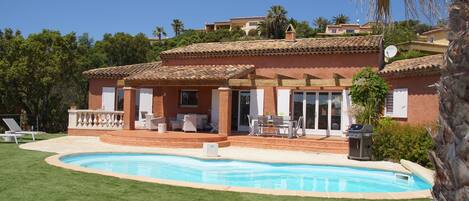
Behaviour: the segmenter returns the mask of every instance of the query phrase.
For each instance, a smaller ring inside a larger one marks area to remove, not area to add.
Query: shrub
[[[357,108],[356,112],[355,117],[358,123],[376,125],[382,113],[384,105],[385,98],[387,93],[388,87],[385,81],[374,71],[369,67],[362,70],[356,74],[353,78],[352,82],[352,86],[350,90],[350,94],[355,108]]]
[[[407,59],[416,58],[426,56],[430,54],[418,51],[412,50],[408,50],[410,51],[402,51],[396,56],[390,59],[389,60],[387,63],[391,63],[395,61]]]
[[[259,30],[253,29],[252,29],[248,31],[248,36],[255,37],[255,36],[259,36],[258,31]]]
[[[432,167],[432,164],[428,157],[428,152],[434,148],[434,146],[430,134],[429,135],[425,127],[434,127],[434,125],[430,125],[426,126],[422,125],[415,126],[407,124],[402,124],[386,118],[380,120],[373,136],[373,156],[374,160],[389,160],[397,162],[401,159],[404,159],[412,161],[426,167]]]

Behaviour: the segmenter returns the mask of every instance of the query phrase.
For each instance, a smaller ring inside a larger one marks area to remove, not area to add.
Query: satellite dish
[[[388,58],[394,58],[392,57],[396,56],[398,50],[396,46],[393,45],[389,45],[391,46],[386,47],[384,51],[385,57]]]

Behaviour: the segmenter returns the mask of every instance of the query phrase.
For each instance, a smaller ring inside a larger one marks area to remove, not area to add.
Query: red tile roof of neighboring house
[[[428,73],[439,73],[440,69],[443,64],[443,54],[436,54],[438,55],[433,55],[416,58],[401,60],[395,61],[387,65],[378,73],[385,76],[402,76],[412,74],[412,75]]]
[[[154,62],[137,64],[120,66],[110,67],[92,69],[84,72],[83,73],[87,78],[108,79],[122,79],[129,76],[148,70],[158,68],[161,64],[161,62],[157,61],[159,62]]]
[[[246,75],[250,72],[254,71],[254,65],[182,65],[180,66],[160,66],[156,68],[145,71],[146,72],[135,74],[124,79],[127,80],[147,80],[145,81],[154,80],[201,80],[224,81],[233,78],[238,78],[242,76]]]
[[[199,43],[173,49],[162,52],[160,55],[162,59],[181,58],[199,58],[216,57],[239,56],[264,56],[287,55],[310,54],[323,54],[346,53],[362,53],[379,52],[381,49],[383,37],[381,36],[356,36],[354,37],[315,38],[296,39],[296,41],[287,41],[282,39],[274,40],[258,40],[227,42],[205,43]]]

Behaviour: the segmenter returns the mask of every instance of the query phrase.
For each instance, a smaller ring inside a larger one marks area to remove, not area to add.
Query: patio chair
[[[186,115],[182,114],[177,114],[176,118],[171,119],[170,121],[171,129],[174,130],[182,130],[184,122],[184,116]]]
[[[251,116],[249,115],[247,115],[249,126],[249,135],[255,135],[259,133],[259,126],[258,119],[256,118],[251,118]]]
[[[264,133],[264,128],[267,127],[268,127],[268,117],[266,116],[258,116],[257,119],[259,129],[259,133],[258,131],[257,135],[263,135]]]
[[[298,134],[298,131],[304,129],[302,128],[303,126],[303,116],[300,116],[298,119],[297,123],[296,121],[296,125],[293,129],[293,135],[297,137],[298,138],[304,135],[304,133],[302,130],[301,134]]]
[[[16,144],[18,144],[18,139],[24,136],[22,135],[24,134],[18,134],[10,131],[6,131],[4,134],[0,134],[0,137],[13,137]]]
[[[217,132],[218,130],[218,122],[211,122],[210,125],[211,129],[210,132],[213,133]]]
[[[184,123],[182,129],[185,133],[186,132],[190,131],[197,132],[197,115],[191,114],[189,115],[184,115]]]
[[[45,132],[37,131],[23,131],[21,128],[14,119],[10,118],[3,118],[3,120],[6,124],[10,130],[8,131],[15,133],[13,134],[31,135],[33,140],[34,142],[35,140],[35,135],[37,134],[41,134]]]
[[[284,137],[283,136],[288,136],[288,131],[286,132],[281,132],[280,133],[281,129],[284,131],[286,130],[284,129],[288,129],[289,125],[284,121],[284,117],[280,116],[273,116],[273,123],[276,133],[276,135]]]
[[[163,117],[154,117],[153,114],[147,114],[146,117],[146,128],[149,130],[158,130],[158,124],[161,123],[166,123],[166,119]]]

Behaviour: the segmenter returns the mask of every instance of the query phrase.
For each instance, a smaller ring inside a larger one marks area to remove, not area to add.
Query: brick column
[[[124,102],[123,100],[124,106],[124,118],[123,116],[124,122],[124,129],[127,130],[135,130],[135,104],[136,92],[135,88],[129,87],[124,87]]]
[[[219,135],[227,136],[231,134],[231,118],[232,104],[232,100],[231,95],[232,97],[232,92],[230,88],[226,87],[220,87],[219,89],[218,87],[219,95],[219,126],[218,131]]]

